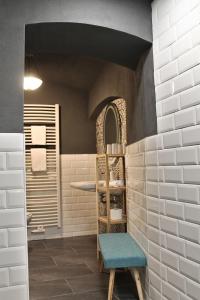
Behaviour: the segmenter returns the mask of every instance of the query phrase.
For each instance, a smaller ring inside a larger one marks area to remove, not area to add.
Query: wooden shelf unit
[[[124,224],[126,228],[127,221],[126,212],[126,185],[125,162],[125,156],[123,155],[98,154],[96,157],[96,191],[97,213],[97,238],[99,233],[100,223],[105,224],[107,233],[112,232],[111,224],[112,225]],[[116,162],[117,161],[121,160],[121,164],[122,178],[121,178],[124,182],[124,186],[110,187],[110,170],[117,167],[111,167],[110,162],[110,158],[116,158]],[[116,190],[116,196],[121,198],[122,207],[123,215],[122,219],[118,220],[112,220],[110,214],[111,204],[112,192]],[[100,215],[100,199],[104,194],[105,200],[106,211],[105,215]],[[100,176],[100,169],[103,161],[104,168],[104,174],[101,176],[104,176],[105,187],[99,186]]]

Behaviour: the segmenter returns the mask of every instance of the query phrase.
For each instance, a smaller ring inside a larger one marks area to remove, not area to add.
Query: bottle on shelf
[[[122,218],[122,208],[119,207],[119,198],[118,200],[117,196],[113,196],[112,204],[112,208],[110,210],[110,217],[112,221],[121,220]]]

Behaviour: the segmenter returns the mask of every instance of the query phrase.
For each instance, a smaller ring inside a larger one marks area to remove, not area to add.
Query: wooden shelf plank
[[[122,191],[126,190],[126,186],[121,186],[119,187],[109,187],[108,190],[111,191],[118,191],[116,190]],[[106,193],[107,191],[107,187],[99,187],[98,190],[98,192],[103,193],[101,192]]]
[[[100,158],[102,158],[107,156],[108,157],[125,157],[125,155],[123,154],[99,154],[95,157]]]
[[[123,216],[123,218],[119,220],[111,220],[110,218],[110,224],[114,225],[115,223],[115,225],[118,224],[125,224],[127,223],[127,219],[126,216]],[[98,217],[98,220],[103,223],[106,224],[108,223],[108,217],[106,216],[102,216]]]

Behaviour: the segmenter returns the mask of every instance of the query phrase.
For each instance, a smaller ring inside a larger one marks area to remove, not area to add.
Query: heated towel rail
[[[50,105],[24,104],[24,127],[25,137],[26,159],[26,188],[27,210],[32,213],[32,219],[28,227],[32,229],[36,229],[40,226],[46,227],[55,226],[60,227],[61,225],[60,189],[60,160],[59,137],[59,105]],[[37,147],[41,147],[46,148],[46,155],[47,169],[45,172],[37,173],[32,172],[31,163],[31,148],[36,146],[32,145],[31,132],[31,126],[38,125],[46,126],[46,145]]]

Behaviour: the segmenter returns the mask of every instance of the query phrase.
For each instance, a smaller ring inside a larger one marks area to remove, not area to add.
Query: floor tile
[[[32,240],[34,241],[29,241],[28,244],[30,248],[39,248],[44,249],[45,247],[44,241],[42,240],[34,240],[36,241]]]
[[[137,293],[134,287],[130,286],[117,286],[115,285],[114,291],[114,295],[120,300],[138,300]]]
[[[45,247],[50,248],[54,248],[71,249],[71,245],[70,245],[72,238],[63,238],[59,239],[48,239],[44,241]]]
[[[97,255],[96,248],[94,249],[90,249],[82,248],[84,249],[78,248],[80,249],[76,248],[73,248],[76,253],[83,259],[89,258],[93,258],[96,259]]]
[[[44,256],[32,256],[30,257],[29,258],[29,268],[41,268],[45,267],[56,266],[56,265],[52,258],[47,256],[48,257]]]
[[[96,236],[79,237],[34,241],[29,242],[29,269],[30,291],[30,300],[107,300],[107,291],[109,279],[109,274],[106,270],[102,273],[99,273],[99,265],[96,256]],[[137,294],[135,285],[129,272],[116,272],[114,295],[113,300],[137,300]]]
[[[77,255],[77,252],[71,248],[70,249],[60,248],[50,248],[44,249],[34,248],[36,249],[31,249],[31,251],[29,251],[29,257],[43,256],[48,257],[46,256],[54,257],[52,256],[67,255],[72,255],[73,253]]]
[[[87,250],[91,249],[93,250],[97,248],[97,240],[96,236],[85,236],[87,237],[82,236],[80,237],[76,237],[71,240],[70,245],[75,249],[79,249],[83,250],[83,249]]]
[[[115,284],[118,286],[125,286],[129,285],[130,286],[134,286],[135,288],[135,284],[130,272],[128,271],[119,271],[121,272],[116,272],[115,280]]]
[[[107,290],[100,290],[100,291],[84,293],[82,293],[74,295],[69,295],[62,298],[63,297],[56,299],[51,299],[54,300],[107,300],[108,295],[107,294]],[[114,295],[113,300],[117,300],[117,299]]]
[[[86,257],[81,259],[85,262],[85,264],[93,271],[91,272],[99,273],[99,262],[97,260],[96,256],[94,257]]]
[[[36,282],[40,281],[41,277],[41,273],[39,269],[34,268],[30,268],[29,266],[29,283]]]
[[[46,282],[42,282],[35,284],[30,284],[30,300],[36,300],[41,299],[47,297],[57,296],[72,293],[72,291],[68,284],[63,280],[58,280],[54,281]]]
[[[101,291],[93,292],[83,293],[75,294],[71,294],[53,297],[47,298],[43,298],[39,300],[107,300],[107,290],[99,290]],[[113,296],[113,300],[119,300],[114,296]]]
[[[84,264],[74,264],[76,265],[71,265],[50,267],[41,269],[42,268],[39,269],[40,273],[40,274],[38,277],[38,281],[46,281],[62,279],[68,279],[76,277],[81,277],[79,276],[85,275],[92,274],[92,271]]]
[[[81,293],[91,291],[96,291],[108,287],[108,275],[106,274],[100,274],[94,273],[92,274],[69,279],[68,280],[69,283],[75,293]]]
[[[83,260],[78,254],[71,251],[70,253],[63,255],[54,256],[52,257],[57,266],[62,266],[74,264],[79,264],[83,263]]]

